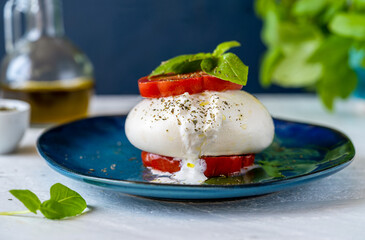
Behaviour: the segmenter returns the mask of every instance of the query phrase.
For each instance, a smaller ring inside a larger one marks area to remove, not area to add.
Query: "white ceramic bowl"
[[[10,108],[14,110],[8,111],[0,111],[0,154],[4,154],[9,153],[15,150],[22,138],[26,130],[29,126],[30,112],[30,105],[25,102],[17,100],[4,99],[0,99],[0,108]]]

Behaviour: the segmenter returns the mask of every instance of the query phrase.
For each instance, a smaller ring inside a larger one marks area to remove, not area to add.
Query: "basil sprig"
[[[62,218],[75,216],[80,214],[84,211],[87,206],[86,202],[81,196],[81,195],[67,187],[59,183],[56,183],[51,187],[50,192],[50,199],[43,202],[40,201],[38,197],[34,193],[29,190],[10,190],[9,192],[20,201],[21,201],[28,210],[29,211],[5,212],[1,212],[0,215],[9,215],[29,213],[31,212],[37,214],[38,209],[47,219],[62,219]]]
[[[266,0],[255,0],[255,10],[257,14],[263,21],[261,38],[268,49],[263,57],[260,72],[260,81],[263,86],[269,86],[273,84],[289,88],[302,88],[317,92],[325,107],[332,110],[337,99],[344,99],[350,96],[355,90],[360,74],[356,75],[356,70],[365,68],[365,58],[362,57],[352,66],[353,53],[359,52],[361,57],[365,49],[365,0],[354,0],[350,1],[344,0],[302,0],[288,1]]]
[[[153,71],[150,75],[151,76],[161,75],[170,73],[179,74],[201,71],[221,79],[242,85],[247,85],[248,67],[242,62],[238,56],[232,53],[225,53],[231,48],[240,46],[240,43],[236,41],[221,42],[212,53],[202,53],[182,55],[175,57],[164,62]]]

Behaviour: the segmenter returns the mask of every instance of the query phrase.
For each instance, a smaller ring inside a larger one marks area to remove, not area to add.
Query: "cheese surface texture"
[[[253,96],[244,91],[236,91],[214,92],[209,91],[191,95],[187,93],[181,95],[161,98],[144,99],[130,111],[126,121],[125,129],[127,137],[134,146],[145,151],[161,155],[184,159],[191,159],[195,165],[203,165],[196,161],[202,156],[238,155],[252,153],[257,153],[269,146],[273,139],[274,133],[274,127],[272,119],[265,107]]]

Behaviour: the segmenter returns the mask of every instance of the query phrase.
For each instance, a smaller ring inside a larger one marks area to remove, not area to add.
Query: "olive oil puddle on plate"
[[[302,176],[313,172],[317,169],[321,169],[342,163],[342,158],[338,157],[347,154],[352,147],[351,143],[347,144],[339,143],[338,146],[330,151],[326,148],[321,148],[317,146],[309,145],[306,147],[285,147],[280,145],[280,141],[277,137],[269,148],[258,154],[256,154],[255,165],[252,166],[245,169],[243,174],[228,177],[224,176],[210,178],[204,182],[204,184],[213,185],[234,185],[260,183],[275,180],[283,180],[298,176]],[[171,174],[164,173],[156,171],[151,171],[150,169],[146,169],[143,173],[143,179],[150,182],[154,182],[180,184],[175,180],[170,178]]]
[[[255,164],[256,167],[252,167],[244,174],[239,176],[210,178],[205,182],[206,184],[223,185],[248,184],[255,183],[262,183],[268,181],[289,179],[293,177],[306,175],[314,172],[318,169],[323,170],[343,163],[342,157],[350,153],[352,148],[353,148],[351,143],[340,143],[330,151],[326,148],[320,148],[319,146],[309,145],[306,147],[284,147],[280,145],[280,140],[276,139],[268,149],[256,155]]]

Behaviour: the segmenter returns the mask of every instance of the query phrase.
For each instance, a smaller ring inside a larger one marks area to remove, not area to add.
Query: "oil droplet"
[[[203,106],[208,105],[210,103],[207,101],[203,102],[202,102],[198,105]]]
[[[191,163],[187,163],[187,167],[192,168],[196,167],[195,166],[195,165]]]

